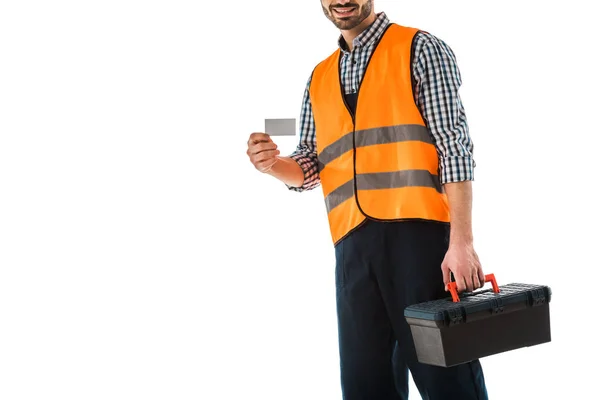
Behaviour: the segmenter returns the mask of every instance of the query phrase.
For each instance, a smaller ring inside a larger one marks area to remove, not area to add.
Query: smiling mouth
[[[333,9],[333,10],[335,14],[341,17],[347,17],[351,15],[356,9],[356,7],[347,7],[339,8],[341,7],[337,7]]]

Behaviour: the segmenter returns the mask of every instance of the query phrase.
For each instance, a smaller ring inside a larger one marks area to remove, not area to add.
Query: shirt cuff
[[[443,157],[440,161],[440,181],[442,185],[448,183],[467,181],[474,181],[474,169],[476,165],[474,159],[469,156],[466,157],[460,156]]]
[[[289,190],[299,192],[310,190],[318,186],[320,181],[318,171],[318,163],[316,159],[310,157],[300,153],[294,153],[290,155],[290,158],[297,162],[301,168],[304,174],[304,181],[302,187],[296,187],[290,186],[286,184]]]

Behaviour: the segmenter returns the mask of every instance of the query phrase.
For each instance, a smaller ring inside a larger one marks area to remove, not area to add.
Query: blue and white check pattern
[[[440,173],[440,183],[446,183],[473,180],[473,171],[475,164],[473,157],[473,144],[469,134],[465,112],[458,91],[462,82],[454,53],[442,40],[426,32],[421,31],[415,36],[413,65],[414,89],[416,103],[434,140],[439,157]],[[356,93],[366,68],[367,63],[376,44],[390,22],[385,13],[381,12],[374,23],[353,40],[353,50],[349,52],[341,35],[338,42],[342,51],[341,70],[343,88],[346,93]],[[300,140],[296,150],[289,156],[301,166],[305,177],[303,186],[299,188],[289,187],[290,190],[301,191],[312,189],[320,185],[316,147],[316,133],[309,93],[310,78],[304,94],[300,120]]]

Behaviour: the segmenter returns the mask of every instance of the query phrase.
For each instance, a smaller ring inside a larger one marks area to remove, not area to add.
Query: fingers
[[[457,288],[459,292],[465,291],[468,292],[472,292],[482,286],[477,275],[473,273],[473,275],[456,275]]]
[[[279,150],[277,149],[277,145],[271,141],[267,142],[263,142],[253,143],[249,145],[247,153],[251,158],[255,162],[260,162],[270,158],[272,158],[279,154]]]
[[[271,159],[275,157],[280,154],[280,151],[276,149],[277,150],[267,150],[259,152],[255,154],[251,154],[250,156],[253,163],[256,163]]]
[[[482,265],[479,265],[478,270],[478,277],[481,284],[482,287],[485,283],[485,275],[481,266]]]
[[[474,269],[472,272],[472,277],[474,288],[475,289],[482,288],[485,284],[485,275],[484,275],[482,267],[478,257],[476,253],[475,256]]]
[[[475,290],[483,286],[483,284],[484,283],[480,282],[479,277],[475,272],[471,277],[473,288],[473,290]]]
[[[264,133],[263,133],[256,132],[251,134],[249,139],[248,141],[248,145],[255,144],[261,142],[271,142],[271,140],[270,136]]]
[[[485,278],[482,273],[480,268],[475,270],[469,275],[463,275],[465,276],[458,275],[456,276],[457,288],[458,291],[461,292],[463,291],[472,292],[484,286],[485,282]],[[484,279],[480,279],[481,276]]]
[[[475,264],[470,276],[467,280],[467,290],[473,291],[482,287],[485,285],[485,276],[482,269],[481,264],[477,261]],[[468,283],[472,286],[470,288]]]
[[[264,152],[273,151],[277,149],[277,147],[274,143],[270,142],[270,143],[261,142],[257,144],[250,145],[247,152],[248,155],[251,156],[257,155]]]
[[[269,135],[262,133],[252,133],[248,141],[248,147],[247,154],[255,168],[262,172],[268,172],[277,160],[277,157],[280,153],[275,143],[270,139]]]
[[[455,277],[457,286],[457,289],[458,293],[464,292],[467,288],[466,282],[465,278],[461,275],[455,273]]]

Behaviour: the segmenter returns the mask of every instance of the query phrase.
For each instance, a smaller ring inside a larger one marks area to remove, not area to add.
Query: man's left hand
[[[481,264],[472,244],[451,244],[446,254],[441,266],[443,275],[444,284],[447,291],[447,286],[450,281],[450,271],[454,276],[457,286],[458,293],[465,291],[471,292],[483,286],[485,282],[485,278]]]

